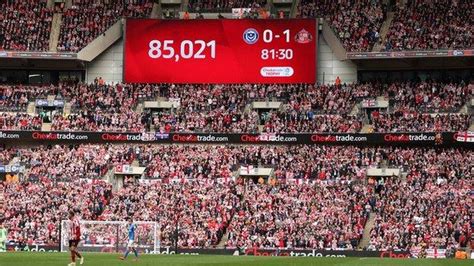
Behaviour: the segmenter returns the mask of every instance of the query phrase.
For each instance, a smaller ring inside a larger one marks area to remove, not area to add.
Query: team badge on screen
[[[255,44],[258,40],[259,36],[258,32],[254,29],[252,28],[250,28],[244,31],[243,36],[244,41],[248,44]]]
[[[303,29],[295,35],[295,41],[299,43],[303,44],[311,42],[313,38],[311,34],[312,33],[310,33],[304,29]]]

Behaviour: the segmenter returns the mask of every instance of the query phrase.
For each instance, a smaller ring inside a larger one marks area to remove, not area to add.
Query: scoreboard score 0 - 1
[[[126,23],[124,55],[124,81],[130,83],[314,83],[316,79],[316,63],[317,21],[309,19],[281,20],[173,20],[129,19]]]

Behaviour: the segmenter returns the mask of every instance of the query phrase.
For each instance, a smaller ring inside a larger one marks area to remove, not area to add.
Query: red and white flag
[[[429,258],[446,258],[446,249],[427,249],[426,252],[426,257]]]
[[[468,131],[466,132],[457,132],[454,136],[455,140],[459,142],[474,142],[474,131]]]

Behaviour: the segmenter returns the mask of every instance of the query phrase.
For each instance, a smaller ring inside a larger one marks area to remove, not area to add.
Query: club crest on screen
[[[244,31],[243,36],[244,41],[248,44],[254,44],[258,41],[259,35],[257,31],[258,30],[252,29],[254,28],[250,28]]]
[[[298,32],[295,36],[295,41],[302,44],[311,42],[313,38],[311,34],[307,30],[303,29],[302,30]]]

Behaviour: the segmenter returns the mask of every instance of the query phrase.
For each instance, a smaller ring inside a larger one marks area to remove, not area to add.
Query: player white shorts
[[[127,248],[129,248],[136,247],[136,245],[134,241],[135,240],[129,240],[127,244]]]

